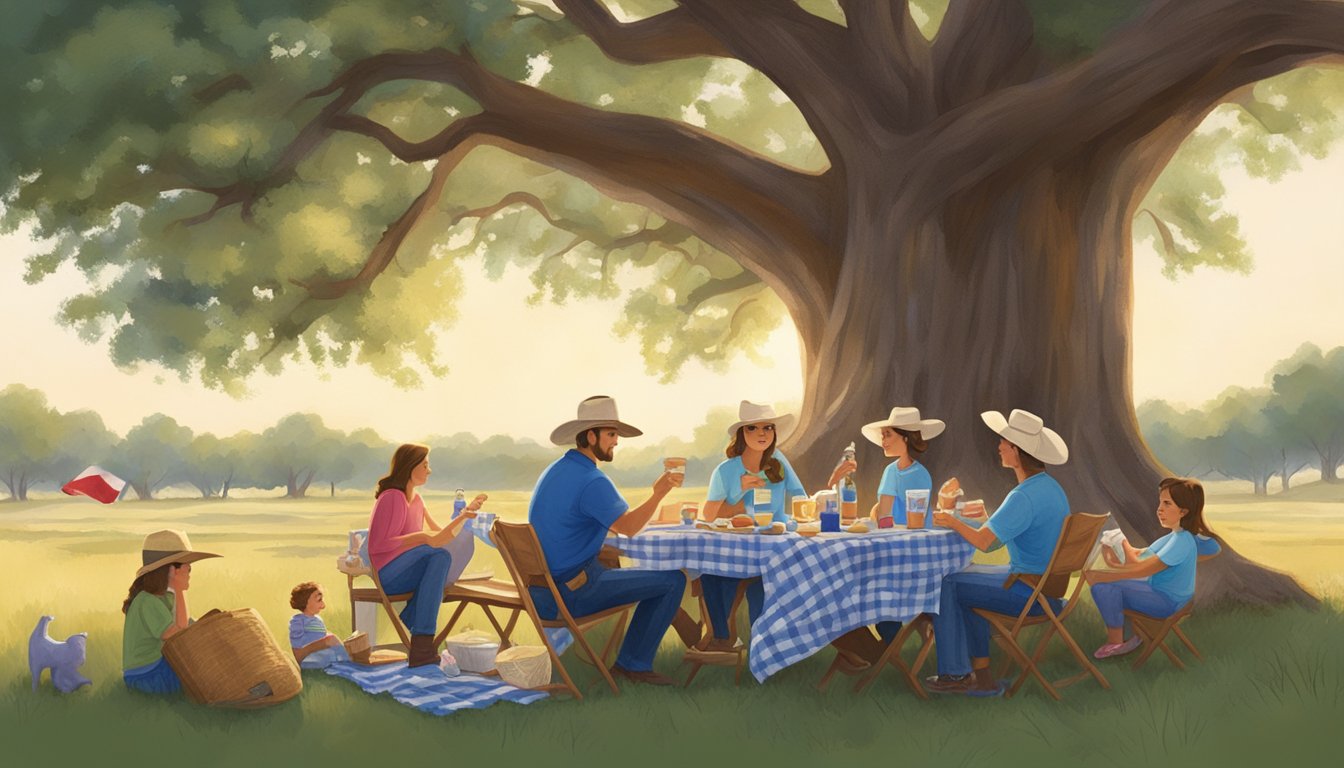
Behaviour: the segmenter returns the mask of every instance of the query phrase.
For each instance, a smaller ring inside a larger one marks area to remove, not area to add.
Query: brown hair
[[[1169,493],[1173,502],[1188,514],[1183,515],[1180,522],[1182,528],[1192,533],[1210,536],[1214,535],[1205,522],[1202,515],[1205,501],[1205,494],[1201,483],[1197,480],[1190,478],[1167,477],[1159,482],[1159,493],[1164,490]]]
[[[375,497],[390,489],[398,489],[404,493],[409,482],[412,472],[420,463],[426,459],[430,450],[428,446],[420,444],[404,444],[396,449],[390,463],[389,473],[379,480]]]
[[[128,595],[123,604],[121,609],[124,615],[128,612],[129,607],[137,595],[142,592],[146,592],[156,596],[161,596],[165,594],[169,583],[170,568],[182,565],[179,563],[168,563],[135,578],[128,591]]]
[[[767,479],[772,483],[778,483],[784,479],[781,461],[773,457],[776,437],[763,452],[761,465],[765,472]],[[745,425],[738,428],[732,442],[727,446],[725,453],[728,458],[740,457],[745,451]]]
[[[910,431],[895,427],[891,427],[892,430],[905,439],[908,450],[912,457],[924,453],[928,448],[928,442],[921,435],[919,431]]]
[[[302,611],[306,609],[308,601],[312,595],[319,590],[319,585],[315,582],[310,581],[301,583],[294,587],[291,591],[289,603],[292,608]]]

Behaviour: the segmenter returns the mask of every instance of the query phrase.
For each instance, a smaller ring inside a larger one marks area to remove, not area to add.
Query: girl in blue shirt
[[[1124,541],[1125,561],[1121,562],[1108,546],[1102,549],[1103,558],[1113,570],[1104,571],[1090,570],[1084,574],[1091,585],[1092,597],[1107,627],[1107,640],[1093,655],[1097,660],[1123,655],[1136,649],[1142,642],[1137,635],[1124,639],[1124,610],[1133,610],[1157,618],[1169,617],[1189,602],[1194,595],[1196,579],[1196,564],[1202,548],[1196,536],[1208,537],[1212,535],[1203,519],[1204,493],[1201,483],[1193,479],[1168,477],[1159,483],[1159,502],[1156,512],[1159,524],[1170,531],[1145,549],[1137,549]]]
[[[775,521],[787,521],[789,497],[807,496],[806,491],[784,455],[776,449],[777,442],[787,436],[797,422],[793,414],[777,414],[772,406],[755,404],[744,400],[739,405],[739,420],[726,430],[733,441],[726,447],[727,460],[719,464],[712,473],[703,514],[708,521],[743,514],[750,507],[754,509],[756,489],[770,489],[770,508]],[[712,636],[702,644],[702,650],[717,651],[733,650],[733,642],[729,634],[729,614],[734,597],[743,579],[703,573],[700,580],[712,628]],[[748,580],[746,595],[751,622],[759,615],[763,602],[763,586],[759,577]],[[854,462],[843,462],[832,474],[829,485],[834,485],[840,476],[856,468]]]

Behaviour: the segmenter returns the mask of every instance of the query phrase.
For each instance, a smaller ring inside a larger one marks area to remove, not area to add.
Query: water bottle
[[[453,504],[453,508],[452,519],[458,517],[466,506],[467,502],[465,500],[465,490],[460,488],[455,491],[455,498]]]
[[[840,502],[841,517],[845,520],[855,520],[858,515],[858,505],[857,486],[852,473],[843,476],[837,483],[837,492]],[[852,441],[843,452],[841,463],[855,461],[855,445]]]

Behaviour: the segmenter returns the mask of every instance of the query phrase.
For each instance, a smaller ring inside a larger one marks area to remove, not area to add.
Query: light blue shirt
[[[309,616],[301,612],[293,616],[289,625],[289,637],[292,648],[300,648],[322,639],[328,634],[323,620],[317,615]]]
[[[537,536],[553,577],[561,582],[570,580],[589,562],[597,556],[612,524],[628,510],[628,505],[610,480],[591,459],[573,448],[545,469],[535,486],[529,505],[528,519]]]
[[[1168,567],[1148,577],[1148,582],[1152,588],[1170,599],[1178,606],[1184,605],[1194,596],[1196,580],[1198,549],[1194,535],[1184,529],[1180,529],[1159,538],[1146,551],[1157,558]]]
[[[1019,484],[1008,494],[1003,503],[987,522],[988,526],[1009,551],[1011,573],[1043,574],[1048,567],[1059,537],[1065,518],[1071,513],[1064,490],[1052,476],[1042,472],[1028,478]]]
[[[720,463],[712,473],[706,501],[722,501],[732,506],[747,498],[745,511],[749,514],[754,512],[755,491],[742,491],[740,479],[742,475],[752,474],[765,479],[764,471],[754,473],[746,470],[741,457],[737,456]],[[784,455],[776,450],[773,455],[781,464],[783,479],[777,483],[766,482],[771,492],[771,510],[774,521],[788,521],[788,496],[807,496],[806,492],[795,472]]]
[[[906,490],[926,490],[931,494],[930,505],[934,503],[932,496],[932,479],[926,468],[916,460],[910,466],[903,470],[899,468],[897,462],[893,462],[887,466],[882,475],[878,490],[878,495],[889,495],[894,497],[892,514],[898,526],[904,523],[906,511]],[[926,514],[925,527],[932,527],[932,514]]]

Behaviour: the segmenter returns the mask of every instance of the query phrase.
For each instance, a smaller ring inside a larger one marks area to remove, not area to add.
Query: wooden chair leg
[[[690,662],[691,668],[689,673],[682,687],[689,687],[691,683],[697,675],[703,665],[697,662],[696,662]]]
[[[743,667],[744,667],[745,656],[744,652],[739,650],[735,667],[734,684],[735,687],[740,687],[741,676]]]
[[[1136,670],[1143,666],[1151,655],[1156,649],[1155,633],[1150,632],[1149,628],[1140,621],[1131,621],[1132,627],[1135,633],[1139,635],[1143,643],[1139,656],[1135,660],[1132,665],[1132,669]]]
[[[1093,662],[1062,625],[1061,620],[1057,617],[1047,608],[1051,618],[1052,626],[1071,651],[1074,656],[1087,672],[1107,691],[1111,688],[1109,682]]]
[[[1172,626],[1172,631],[1176,636],[1185,646],[1196,659],[1202,662],[1203,658],[1201,654],[1195,646],[1183,632],[1178,624]]]
[[[829,685],[831,679],[838,670],[839,662],[839,652],[837,651],[835,658],[817,685],[817,690],[824,693]]]
[[[620,695],[620,690],[606,665],[602,663],[600,659],[579,628],[571,622],[569,628],[574,635],[575,641],[591,659],[592,664],[596,667],[615,695]]]

